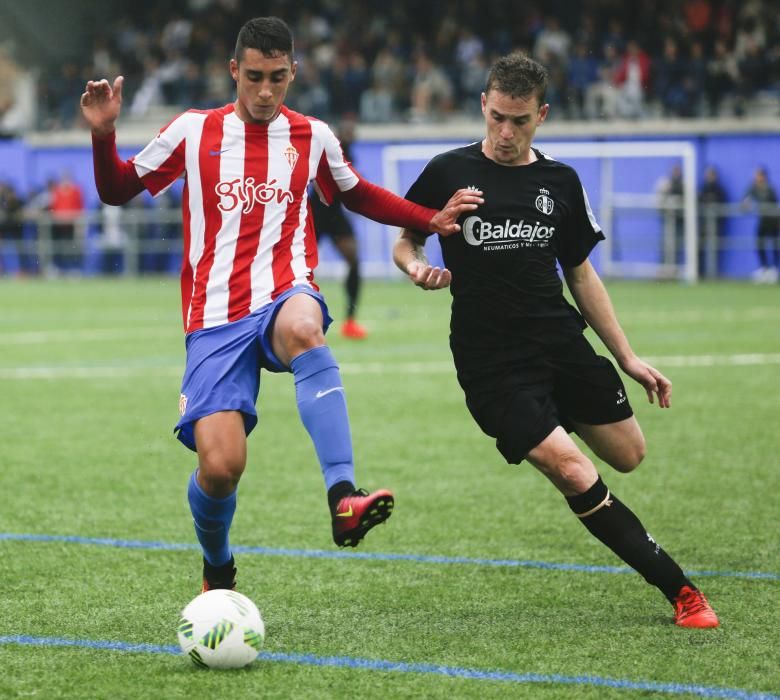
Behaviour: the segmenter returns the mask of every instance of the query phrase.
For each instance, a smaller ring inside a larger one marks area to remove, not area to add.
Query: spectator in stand
[[[78,115],[78,110],[72,99],[75,90],[80,89],[82,83],[78,64],[71,60],[62,63],[57,70],[51,72],[47,81],[43,83],[41,96],[45,100],[48,116],[45,122],[48,129],[64,129],[72,127]]]
[[[686,26],[691,35],[701,40],[705,39],[708,32],[709,32],[712,20],[712,7],[709,0],[686,0],[682,8],[682,12]]]
[[[721,39],[717,39],[714,45],[712,56],[706,61],[705,90],[706,99],[710,116],[718,116],[724,99],[733,94],[739,79],[739,72],[735,56],[728,49],[727,44]]]
[[[636,40],[627,41],[626,51],[617,68],[615,76],[615,82],[619,89],[619,98],[617,102],[618,115],[626,118],[637,119],[643,117],[645,106],[645,100],[650,82],[650,58],[642,49]]]
[[[606,47],[612,45],[617,55],[621,55],[625,49],[626,41],[626,36],[623,23],[620,18],[611,13],[607,22],[607,30],[604,35],[602,41],[602,46],[605,53]]]
[[[15,136],[29,130],[35,125],[37,109],[35,81],[31,72],[15,62],[9,50],[0,45],[0,139]]]
[[[545,17],[542,28],[537,35],[533,50],[534,57],[538,59],[544,57],[557,62],[564,66],[568,63],[571,42],[571,38],[567,32],[561,28],[558,18],[553,15]]]
[[[670,37],[664,41],[663,55],[656,63],[654,67],[655,83],[655,91],[661,103],[664,115],[671,116],[681,116],[687,108],[687,103],[689,96],[686,87],[686,64],[680,55],[677,41]]]
[[[592,120],[611,119],[616,117],[618,93],[615,83],[615,78],[619,63],[619,57],[614,44],[606,44],[604,48],[604,55],[598,66],[598,80],[590,85],[586,90],[585,103],[585,113],[587,118]]]
[[[100,270],[103,275],[116,275],[121,273],[124,268],[123,260],[126,243],[127,235],[123,225],[123,207],[101,204],[102,230],[99,245],[102,253]]]
[[[386,45],[380,48],[371,66],[371,76],[374,82],[388,88],[392,96],[394,113],[400,111],[402,96],[406,88],[405,67],[397,52],[393,50],[393,42],[398,41],[398,37],[390,37]]]
[[[14,101],[14,88],[19,69],[15,62],[11,58],[8,51],[0,46],[0,120],[2,120],[5,114],[13,107]]]
[[[758,212],[756,236],[756,250],[760,266],[754,273],[753,280],[757,283],[776,283],[780,276],[780,250],[779,246],[780,228],[780,213],[778,213],[778,200],[776,192],[769,180],[766,167],[760,166],[755,169],[753,180],[743,200],[743,209],[756,208]]]
[[[291,108],[302,113],[309,114],[317,118],[326,119],[331,113],[330,93],[323,84],[320,70],[314,62],[310,60],[299,63],[295,81],[296,85],[295,95],[290,100]]]
[[[585,99],[588,89],[598,81],[598,62],[589,51],[588,46],[583,40],[578,40],[574,45],[573,52],[567,67],[567,91],[565,103],[567,115],[574,120],[585,116]]]
[[[370,87],[361,95],[359,112],[361,121],[368,123],[388,123],[396,120],[396,114],[392,92],[387,85],[374,78]]]
[[[80,188],[68,172],[64,172],[59,181],[54,183],[50,193],[51,198],[49,208],[52,222],[51,231],[54,250],[55,272],[74,272],[80,270],[83,252],[83,241],[85,229],[81,220],[84,210],[84,198]]]
[[[757,93],[768,88],[769,68],[766,52],[758,41],[752,40],[745,46],[742,58],[738,60],[738,64],[740,79],[738,83],[738,94],[739,98],[738,111],[741,117],[748,113],[748,100]]]
[[[552,80],[550,96],[566,105],[565,116],[579,118],[586,111],[583,91],[594,84],[595,118],[623,116],[617,107],[623,105],[631,117],[636,114],[636,90],[622,103],[611,80],[595,80],[571,85],[568,64],[573,56],[573,42],[582,41],[593,58],[612,50],[623,56],[630,41],[638,43],[651,59],[653,76],[665,93],[658,96],[666,115],[689,116],[700,114],[699,76],[684,77],[702,61],[707,64],[706,100],[710,112],[722,111],[721,97],[740,85],[738,112],[749,113],[758,91],[775,90],[762,98],[765,104],[780,94],[780,81],[773,62],[780,62],[780,15],[777,0],[682,0],[658,4],[652,0],[623,3],[608,0],[568,3],[456,3],[434,0],[426,4],[397,0],[389,13],[361,0],[316,0],[290,7],[300,36],[296,56],[300,66],[316,66],[297,77],[310,83],[293,99],[308,111],[339,118],[343,112],[358,112],[365,94],[364,118],[377,119],[391,111],[393,120],[410,109],[413,97],[425,103],[427,86],[414,90],[415,61],[420,50],[428,55],[449,86],[449,103],[467,115],[477,114],[463,95],[471,93],[492,52],[505,52],[521,47],[547,64]],[[72,81],[71,66],[79,73],[102,74],[121,71],[127,78],[127,102],[142,114],[152,105],[214,107],[227,103],[232,93],[221,66],[233,40],[228,29],[241,20],[247,2],[207,0],[154,3],[150,0],[135,0],[136,8],[101,30],[101,38],[85,41],[85,54],[50,66],[41,66],[39,90],[47,113],[41,122],[49,129],[72,126],[74,86],[62,87],[62,80]],[[719,45],[733,47],[746,75],[745,82],[737,80],[735,66],[720,66]],[[663,57],[666,40],[673,40],[681,65],[670,71]],[[422,121],[451,113],[451,107],[409,112],[414,119]],[[21,119],[18,106],[13,121],[15,131],[35,123],[26,110]],[[389,54],[393,79],[380,79],[374,74]],[[33,79],[17,81],[21,94],[35,93]],[[2,68],[0,64],[0,113],[3,109]],[[695,42],[701,42],[705,54],[699,59]],[[388,88],[392,96],[393,110],[388,110]],[[333,103],[322,99],[322,93],[331,93]],[[570,109],[565,100],[578,100]]]
[[[726,192],[720,180],[718,170],[713,166],[708,166],[705,170],[703,183],[699,192],[698,200],[701,219],[699,228],[700,240],[699,263],[699,273],[710,278],[717,276],[717,261],[719,246],[723,236],[725,217],[721,208],[727,201]]]
[[[425,51],[419,50],[416,55],[411,92],[411,121],[416,122],[425,122],[440,119],[452,110],[453,85],[443,70],[433,62]]]
[[[327,89],[330,96],[330,109],[332,115],[357,114],[360,109],[360,96],[367,87],[368,71],[361,55],[355,51],[337,53],[329,70],[323,74],[326,79]]]
[[[690,46],[690,54],[688,60],[687,88],[689,96],[688,107],[684,112],[684,116],[695,117],[700,117],[704,115],[704,102],[705,88],[707,77],[707,63],[705,58],[703,45],[701,41],[695,39]]]

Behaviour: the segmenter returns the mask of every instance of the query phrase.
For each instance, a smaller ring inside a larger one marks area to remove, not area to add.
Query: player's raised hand
[[[482,197],[483,191],[469,188],[465,188],[456,191],[443,208],[434,215],[429,224],[429,230],[444,236],[451,235],[460,231],[460,226],[456,223],[459,216],[465,212],[477,209],[480,204],[485,203]]]
[[[99,135],[106,135],[115,130],[115,123],[119,116],[121,108],[123,76],[117,76],[112,87],[106,79],[98,81],[88,81],[85,92],[81,95],[80,103],[82,114],[93,132]]]
[[[645,388],[650,403],[654,403],[654,396],[658,397],[658,404],[660,408],[667,408],[671,407],[672,382],[656,369],[637,357],[633,357],[632,359],[621,365],[622,369]]]
[[[407,267],[407,273],[414,284],[419,287],[426,290],[433,290],[447,287],[451,281],[451,272],[445,268],[435,267],[421,261],[413,261]]]

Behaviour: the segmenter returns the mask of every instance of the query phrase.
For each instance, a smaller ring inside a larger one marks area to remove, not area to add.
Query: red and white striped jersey
[[[238,117],[232,104],[215,110],[189,110],[176,118],[132,160],[145,187],[153,196],[165,191],[184,172],[185,184],[182,197],[184,252],[181,279],[183,320],[186,333],[235,321],[267,304],[295,284],[314,286],[313,271],[317,264],[317,246],[307,200],[307,186],[313,179],[324,201],[331,202],[336,191],[347,191],[358,183],[359,177],[345,160],[338,140],[326,124],[283,107],[278,117],[268,125],[247,124]]]

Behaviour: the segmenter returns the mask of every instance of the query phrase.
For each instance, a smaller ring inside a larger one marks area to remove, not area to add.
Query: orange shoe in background
[[[341,333],[344,337],[357,340],[361,340],[366,338],[368,334],[367,330],[353,319],[349,318],[341,325]]]

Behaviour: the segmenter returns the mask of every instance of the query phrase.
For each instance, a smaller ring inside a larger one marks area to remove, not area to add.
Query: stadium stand
[[[641,0],[630,3],[602,0],[523,2],[462,0],[458,2],[397,0],[390,8],[364,0],[281,2],[258,4],[240,0],[177,0],[165,2],[117,0],[103,20],[73,24],[83,35],[60,52],[29,51],[24,32],[16,31],[16,54],[29,53],[23,64],[38,74],[38,117],[13,121],[12,128],[63,129],[79,123],[73,96],[88,78],[123,72],[130,113],[139,118],[161,108],[183,105],[206,108],[226,103],[232,90],[224,65],[231,53],[234,28],[259,11],[284,17],[295,31],[299,76],[291,106],[330,120],[348,113],[365,122],[438,121],[474,112],[472,96],[481,84],[488,66],[496,56],[512,50],[526,51],[549,68],[552,77],[549,95],[554,119],[576,119],[730,116],[780,115],[780,4],[766,0]],[[0,115],[9,108],[9,85],[20,79],[4,70],[10,48],[0,53]],[[17,16],[16,28],[36,23],[21,4],[3,11]],[[75,13],[90,3],[68,3]]]
[[[363,173],[387,184],[387,144],[459,142],[480,138],[479,96],[489,64],[499,55],[515,50],[527,52],[549,68],[551,116],[540,136],[545,141],[666,139],[690,142],[695,150],[695,189],[701,187],[708,164],[721,169],[725,200],[707,206],[706,217],[688,218],[703,233],[695,237],[704,254],[698,275],[748,277],[756,268],[754,221],[762,208],[771,215],[778,205],[766,202],[751,210],[740,206],[755,167],[768,164],[771,181],[778,181],[780,94],[780,4],[775,0],[636,0],[553,0],[541,1],[475,0],[382,3],[363,0],[304,0],[294,3],[275,0],[258,5],[247,0],[115,0],[111,3],[78,1],[49,4],[4,3],[0,13],[0,156],[6,165],[2,176],[0,270],[7,275],[57,271],[58,243],[46,196],[51,183],[71,168],[87,199],[80,230],[82,272],[174,271],[178,264],[177,189],[171,191],[173,206],[143,198],[120,212],[101,211],[92,184],[88,133],[79,116],[78,101],[86,80],[125,74],[125,100],[118,140],[124,158],[132,155],[183,108],[221,106],[234,98],[227,67],[237,26],[256,14],[278,14],[291,23],[296,39],[297,79],[287,99],[290,107],[337,124],[344,117],[358,120],[356,154]],[[671,158],[653,165],[625,162],[621,185],[637,181],[622,203],[604,189],[607,163],[583,179],[603,218],[609,210],[616,256],[625,230],[637,231],[644,246],[656,247],[659,238],[677,268],[696,257],[690,250],[682,257],[669,249],[676,227],[657,215],[656,182],[679,161]],[[369,222],[355,222],[369,275],[387,276],[395,270],[387,257],[389,231],[379,235]],[[320,273],[338,275],[343,272],[327,247],[322,251]],[[680,203],[665,203],[668,221],[677,222]],[[398,163],[398,192],[407,184],[404,163]]]

